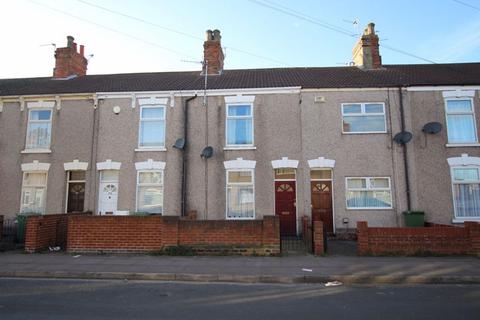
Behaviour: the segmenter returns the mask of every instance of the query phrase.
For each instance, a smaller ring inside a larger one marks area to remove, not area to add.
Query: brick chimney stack
[[[55,67],[53,71],[53,76],[59,78],[63,78],[68,77],[73,75],[80,76],[86,75],[87,67],[88,62],[84,55],[84,46],[80,44],[79,52],[77,52],[77,45],[74,41],[74,38],[71,36],[67,36],[67,47],[61,48],[57,48],[55,52]]]
[[[377,69],[382,67],[381,57],[379,50],[379,39],[375,32],[375,23],[369,23],[363,34],[353,49],[352,53],[353,55],[353,61],[355,65],[363,69]]]
[[[218,75],[223,72],[224,62],[224,54],[221,45],[221,38],[220,31],[218,29],[212,30],[206,30],[206,39],[204,43],[204,61],[208,62],[208,66],[207,75]],[[201,74],[205,74],[205,70],[203,70]]]

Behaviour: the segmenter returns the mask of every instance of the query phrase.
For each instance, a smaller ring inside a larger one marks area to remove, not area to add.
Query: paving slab
[[[138,255],[72,255],[61,253],[29,254],[6,252],[0,254],[0,277],[36,277],[106,279],[116,278],[120,279],[157,280],[240,282],[288,283],[309,282],[315,283],[336,280],[352,283],[480,283],[480,259],[476,257],[372,257],[338,256],[317,257],[312,255],[277,257],[252,257],[228,256],[208,257],[204,256],[182,257]]]

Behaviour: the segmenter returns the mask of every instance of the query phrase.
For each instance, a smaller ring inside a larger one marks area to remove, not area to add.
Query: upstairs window
[[[353,177],[351,178],[346,178],[346,187],[347,185],[346,195],[347,209],[392,209],[392,202],[390,182],[390,178],[386,177]]]
[[[255,215],[254,187],[253,176],[254,170],[227,170],[227,219],[254,219]]]
[[[238,104],[233,105],[227,105],[227,120],[226,124],[227,146],[253,146],[253,108],[252,104]]]
[[[47,172],[24,172],[23,176],[21,200],[21,213],[39,213],[41,214],[45,213],[46,194],[47,188]]]
[[[49,149],[51,141],[51,130],[52,114],[52,110],[48,109],[47,110],[43,109],[33,109],[29,111],[27,130],[26,141],[26,149]]]
[[[350,103],[348,104],[342,104],[342,109],[343,133],[386,133],[385,103]]]
[[[139,142],[139,148],[165,148],[165,106],[146,106],[140,108]]]
[[[448,143],[476,143],[478,142],[476,129],[475,118],[472,99],[445,99],[448,139]]]

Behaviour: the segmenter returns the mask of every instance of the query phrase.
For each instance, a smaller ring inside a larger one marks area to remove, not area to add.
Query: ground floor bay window
[[[255,219],[254,183],[254,170],[248,169],[243,170],[227,170],[227,183],[226,188],[227,200],[226,198],[227,206],[226,214],[228,219]]]
[[[480,219],[480,181],[479,168],[452,168],[453,197],[454,201],[455,218],[459,220],[467,220]]]
[[[20,213],[33,213],[44,214],[45,212],[46,199],[47,187],[47,172],[24,172],[23,175],[22,187],[21,200],[21,206]]]

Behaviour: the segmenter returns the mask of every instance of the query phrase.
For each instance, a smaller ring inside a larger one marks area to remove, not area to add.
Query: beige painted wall
[[[208,107],[203,106],[203,97],[198,97],[189,104],[189,139],[187,152],[187,210],[197,210],[200,219],[225,219],[225,176],[224,161],[239,158],[256,161],[255,180],[255,200],[256,218],[274,214],[274,171],[270,162],[285,157],[299,161],[297,172],[297,216],[310,215],[310,171],[308,160],[324,157],[336,161],[333,184],[335,224],[338,229],[356,227],[356,221],[365,220],[372,226],[397,226],[403,223],[401,213],[406,207],[405,183],[402,148],[393,142],[392,138],[400,129],[398,89],[380,90],[362,91],[305,91],[295,94],[257,94],[254,103],[254,137],[256,150],[225,150],[225,101],[223,96],[208,98]],[[130,97],[100,100],[98,109],[94,109],[91,100],[63,101],[61,110],[53,112],[52,143],[52,154],[20,154],[24,147],[28,110],[20,111],[19,103],[6,103],[0,117],[0,195],[1,213],[12,216],[19,211],[22,174],[19,165],[35,160],[51,163],[48,182],[47,213],[53,213],[65,211],[65,172],[62,164],[76,159],[89,162],[89,170],[87,174],[86,209],[97,211],[99,175],[95,164],[109,159],[123,163],[120,172],[118,210],[135,211],[136,175],[135,162],[150,160],[166,161],[164,192],[164,210],[166,215],[181,215],[181,151],[171,147],[176,139],[183,136],[183,98],[176,97],[174,108],[168,103],[166,109],[166,151],[136,152],[138,145],[139,105],[132,109]],[[479,148],[446,148],[446,129],[437,135],[426,135],[421,132],[422,125],[431,121],[438,121],[445,125],[444,107],[441,92],[404,92],[406,128],[414,134],[414,139],[408,145],[413,209],[425,209],[428,221],[450,224],[453,214],[450,173],[446,158],[464,153],[480,156]],[[387,176],[391,178],[393,205],[392,210],[347,210],[345,202],[345,178],[353,176]],[[387,115],[387,134],[342,134],[341,102],[385,102]],[[208,160],[200,159],[201,150],[208,145],[214,147],[214,156]],[[94,113],[97,118],[97,141],[92,138]],[[314,103],[315,96],[325,96],[325,103]],[[478,92],[475,98],[476,113],[480,114]],[[119,115],[113,112],[113,106],[121,106]],[[343,224],[344,217],[349,219],[348,225]]]
[[[63,166],[65,162],[70,162],[76,159],[83,162],[89,162],[89,171],[91,167],[91,150],[93,119],[93,112],[92,101],[86,100],[68,100],[63,102],[60,110],[53,108],[52,119],[51,154],[26,154],[20,153],[25,147],[28,113],[27,106],[22,112],[18,103],[6,103],[0,116],[0,213],[12,217],[20,211],[22,176],[21,163],[30,163],[35,160],[51,164],[48,174],[46,208],[46,213],[59,213],[65,211],[66,186],[66,174]],[[87,173],[86,197],[90,197],[91,190]],[[92,210],[87,204],[84,210]]]
[[[480,156],[480,147],[447,147],[447,131],[444,99],[441,91],[431,91],[429,92],[409,92],[406,103],[411,115],[411,122],[414,139],[410,149],[414,152],[413,162],[414,167],[412,171],[414,184],[416,188],[413,198],[415,202],[415,207],[426,212],[426,220],[437,223],[451,224],[454,217],[450,168],[447,162],[448,157],[459,157],[465,153],[471,156]],[[443,130],[437,134],[426,134],[421,131],[424,124],[435,121],[443,124]],[[480,128],[480,105],[479,94],[477,90],[474,101],[477,128]]]

